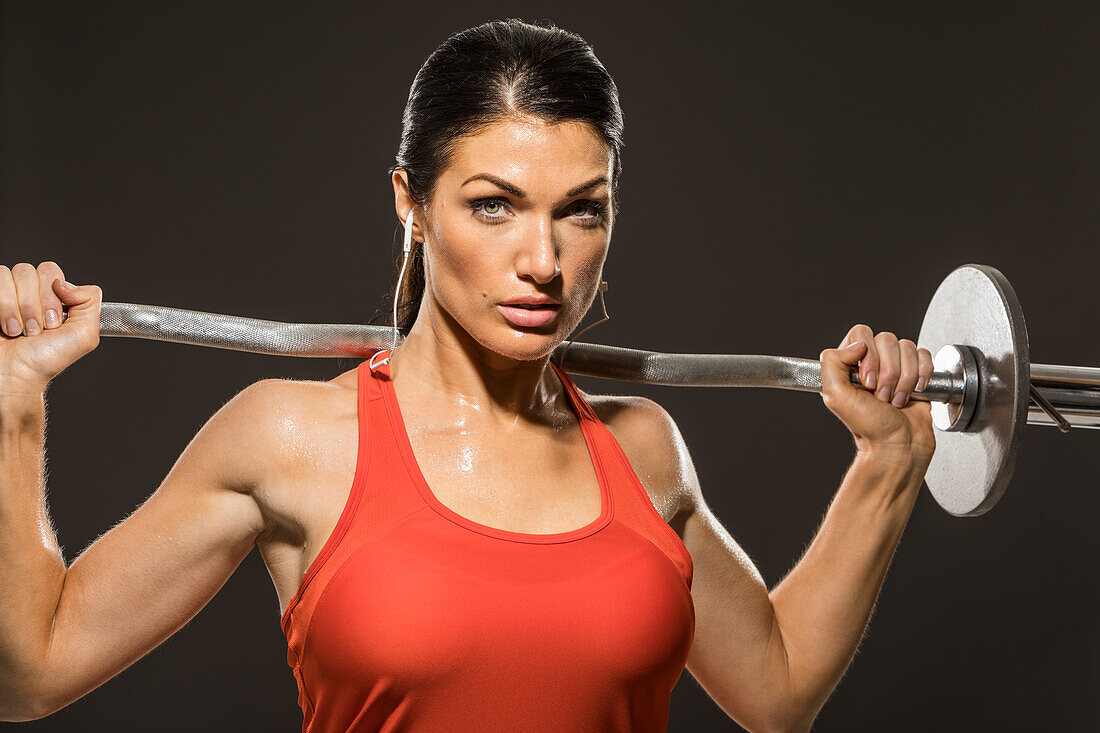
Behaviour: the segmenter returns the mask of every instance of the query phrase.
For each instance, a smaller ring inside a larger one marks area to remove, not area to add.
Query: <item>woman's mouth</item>
[[[545,325],[555,319],[560,309],[560,305],[527,306],[498,304],[498,308],[504,317],[515,326],[527,328],[538,327]]]

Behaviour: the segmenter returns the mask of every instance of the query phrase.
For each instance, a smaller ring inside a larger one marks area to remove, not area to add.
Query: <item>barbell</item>
[[[941,283],[927,308],[917,345],[932,352],[935,371],[924,390],[912,393],[910,399],[930,401],[933,421],[937,429],[937,448],[924,479],[937,502],[954,516],[977,516],[991,509],[1002,496],[1013,473],[1024,424],[1056,425],[1064,432],[1073,427],[1100,428],[1100,368],[1031,364],[1024,316],[1012,286],[1000,271],[987,265],[967,264],[954,269]],[[366,358],[391,344],[394,329],[380,325],[287,323],[152,305],[106,302],[101,307],[100,335],[157,340],[274,355]],[[814,392],[822,391],[819,360],[765,355],[663,353],[599,344],[564,341],[550,356],[564,359],[561,368],[573,374],[653,385],[717,387],[759,387]],[[861,389],[857,369],[849,377]]]

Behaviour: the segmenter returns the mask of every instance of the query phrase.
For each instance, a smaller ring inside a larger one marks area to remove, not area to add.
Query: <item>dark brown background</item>
[[[1096,288],[1100,143],[1097,6],[918,3],[764,5],[756,2],[710,4],[510,3],[505,11],[488,4],[247,3],[37,2],[0,4],[0,262],[57,260],[75,282],[101,284],[106,300],[158,304],[292,321],[363,322],[375,311],[391,278],[395,216],[388,177],[409,85],[422,60],[447,34],[496,17],[547,18],[588,38],[620,87],[626,119],[623,207],[607,265],[609,321],[584,339],[671,352],[744,352],[816,357],[858,321],[915,338],[927,301],[944,275],[960,263],[981,262],[1001,268],[1020,294],[1036,362],[1100,365]],[[918,501],[860,653],[818,719],[816,731],[1096,730],[1099,646],[1095,567],[1099,433],[1030,427],[1011,489],[991,514],[969,520],[950,517],[924,492]],[[68,560],[148,497],[208,416],[245,385],[265,377],[329,379],[352,361],[290,359],[127,339],[104,339],[98,350],[71,367],[49,389],[49,501]],[[814,395],[789,392],[648,387],[580,378],[584,390],[650,395],[673,413],[690,447],[709,503],[772,585],[799,559],[853,454],[849,435]],[[87,697],[24,730],[296,730],[301,721],[273,589],[257,552],[250,555],[209,606],[165,644]],[[737,729],[686,672],[673,694],[670,731]]]

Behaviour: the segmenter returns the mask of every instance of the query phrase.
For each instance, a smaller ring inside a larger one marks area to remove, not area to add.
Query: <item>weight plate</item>
[[[925,480],[936,501],[948,512],[957,516],[977,516],[990,510],[1002,496],[1012,476],[1028,412],[1030,373],[1029,345],[1023,314],[1014,289],[999,270],[986,265],[968,264],[956,268],[941,284],[928,305],[917,346],[928,349],[934,356],[945,344],[967,345],[975,348],[979,374],[978,399],[972,420],[964,432],[936,431],[937,446]]]

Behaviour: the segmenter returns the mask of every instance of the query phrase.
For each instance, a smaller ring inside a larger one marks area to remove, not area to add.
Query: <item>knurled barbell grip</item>
[[[962,377],[943,370],[932,374],[924,390],[910,393],[910,400],[945,402],[957,403],[963,400]],[[802,386],[802,380],[796,377],[794,386],[776,385],[781,387],[809,391],[820,392],[822,388],[821,381],[821,365],[819,361],[811,359],[792,359],[788,357],[774,357],[796,362],[792,367],[806,370],[805,387]],[[869,392],[875,391],[866,387],[860,382],[858,369],[852,369],[848,377],[853,385]]]
[[[153,305],[104,302],[101,311],[101,335],[149,339],[261,353],[311,357],[363,357],[388,344],[392,336],[391,328],[370,324],[331,324],[289,323]],[[657,385],[758,387],[821,392],[820,361],[784,356],[729,354],[676,354],[572,341],[564,368],[571,373]],[[925,390],[911,394],[911,399],[926,401],[962,402],[963,380],[947,372],[934,372]],[[852,371],[851,382],[860,388],[857,372]]]

